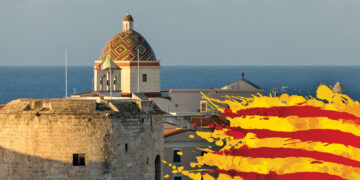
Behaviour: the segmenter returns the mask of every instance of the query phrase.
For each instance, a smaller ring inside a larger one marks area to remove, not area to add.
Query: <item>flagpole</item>
[[[112,75],[111,71],[112,73],[111,66],[111,52],[109,48],[109,68],[110,74],[109,72],[110,76],[109,82],[110,88],[110,97],[112,97],[112,92],[113,84]]]
[[[139,65],[139,48],[141,47],[138,47],[137,52],[137,58],[138,64],[137,62],[138,67],[137,65],[138,75],[138,86],[137,91],[139,94],[140,84],[140,80]]]
[[[68,62],[67,51],[65,48],[65,98],[66,100],[68,96],[67,93],[67,64]]]

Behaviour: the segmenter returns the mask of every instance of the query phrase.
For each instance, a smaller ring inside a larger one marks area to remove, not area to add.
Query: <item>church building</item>
[[[188,168],[189,162],[193,160],[203,152],[197,151],[196,147],[205,147],[209,145],[200,138],[194,139],[194,142],[189,142],[188,133],[194,133],[194,129],[209,131],[208,125],[212,124],[217,125],[227,125],[227,120],[217,114],[211,109],[211,105],[207,101],[202,95],[212,98],[223,100],[227,95],[234,96],[248,97],[264,93],[263,89],[247,80],[244,73],[235,81],[230,84],[225,84],[221,87],[216,87],[209,89],[174,89],[160,90],[160,62],[156,57],[154,52],[150,45],[141,34],[134,30],[134,18],[128,13],[123,20],[123,29],[109,40],[105,45],[99,58],[95,60],[94,69],[94,91],[76,94],[71,98],[90,98],[99,97],[105,100],[138,99],[145,101],[150,101],[163,112],[161,122],[157,121],[157,124],[163,124],[161,131],[154,132],[156,139],[162,143],[158,149],[162,148],[163,156],[160,155],[161,159],[176,165]],[[181,175],[172,173],[173,169],[163,164],[162,173],[157,174],[168,175],[169,179],[183,180],[184,179],[190,179]],[[183,160],[179,162],[179,157],[174,155],[179,151],[184,151]],[[160,133],[164,135],[160,139],[158,135]]]
[[[134,30],[134,18],[128,13],[123,20],[123,30],[110,39],[105,46],[98,60],[95,61],[94,70],[94,90],[101,93],[111,92],[115,96],[129,96],[133,93],[138,93],[140,92],[150,96],[160,96],[160,63],[157,59],[150,45],[142,35]],[[107,57],[109,57],[110,61],[109,65],[105,66]]]
[[[144,97],[152,100],[164,111],[178,116],[180,114],[199,114],[199,112],[206,113],[208,108],[206,101],[202,97],[201,92],[213,98],[221,98],[226,95],[249,97],[258,93],[262,94],[264,90],[244,78],[245,74],[243,72],[241,79],[223,87],[215,87],[211,89],[178,89],[160,90],[160,73],[161,67],[160,62],[156,57],[154,52],[150,45],[141,34],[134,30],[134,19],[129,13],[123,19],[123,29],[112,37],[105,45],[99,57],[95,62],[94,67],[94,92],[77,95],[86,96],[96,95],[111,96],[112,98],[121,97],[132,97],[134,93],[140,94]]]

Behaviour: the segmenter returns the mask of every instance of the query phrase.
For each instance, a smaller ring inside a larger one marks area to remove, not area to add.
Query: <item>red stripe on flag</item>
[[[316,141],[326,143],[333,143],[342,144],[346,146],[351,146],[355,147],[360,148],[360,137],[347,132],[343,132],[339,130],[323,129],[312,129],[308,130],[291,132],[287,132],[273,131],[265,129],[243,129],[239,127],[230,127],[230,129],[226,131],[226,135],[232,136],[236,139],[240,139],[244,138],[247,133],[255,133],[257,138],[272,138],[276,137],[283,138],[297,139],[304,142],[311,141]]]
[[[258,108],[251,108],[240,110],[235,113],[232,112],[231,109],[227,108],[225,109],[224,113],[221,113],[222,116],[233,118],[236,117],[242,117],[258,115],[259,116],[272,116],[284,118],[291,116],[304,117],[326,117],[330,119],[337,120],[348,120],[349,123],[354,123],[360,125],[360,118],[352,114],[344,112],[340,112],[336,111],[328,110],[321,109],[320,107],[304,106],[289,106],[285,107],[281,106],[281,107]]]
[[[242,172],[234,170],[225,170],[217,169],[213,171],[208,172],[211,173],[216,172],[220,174],[225,174],[231,176],[232,178],[236,176],[240,176],[246,180],[305,180],[303,179],[310,180],[345,180],[345,179],[338,176],[331,175],[326,173],[310,172],[301,172],[293,173],[278,175],[274,172],[270,172],[269,174],[263,174],[251,172]]]
[[[218,152],[211,152],[214,154],[224,155],[237,156],[247,157],[254,158],[279,158],[296,157],[311,158],[315,159],[319,161],[323,161],[341,164],[354,167],[360,167],[360,162],[340,156],[334,154],[322,152],[314,151],[309,151],[301,149],[283,148],[270,148],[264,147],[262,148],[254,148],[246,149],[248,148],[236,149],[225,150]]]

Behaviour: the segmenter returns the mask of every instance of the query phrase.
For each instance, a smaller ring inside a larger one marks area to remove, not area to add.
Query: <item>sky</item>
[[[64,65],[64,50],[68,49],[69,65],[82,65],[91,66],[99,56],[106,42],[114,35],[122,30],[122,21],[126,8],[133,15],[135,22],[135,30],[141,33],[149,42],[162,65],[360,65],[360,0],[355,0],[0,0],[0,66],[58,66]]]

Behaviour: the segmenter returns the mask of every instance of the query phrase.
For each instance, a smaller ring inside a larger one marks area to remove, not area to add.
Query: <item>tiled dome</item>
[[[156,58],[154,53],[151,47],[147,42],[143,36],[139,33],[133,30],[123,30],[117,34],[107,43],[106,44],[100,56],[99,60],[105,60],[105,59],[109,52],[109,46],[110,48],[111,56],[111,60],[116,61],[137,61],[138,47],[140,56],[139,57],[140,61],[156,61]],[[109,45],[110,42],[110,47]]]

